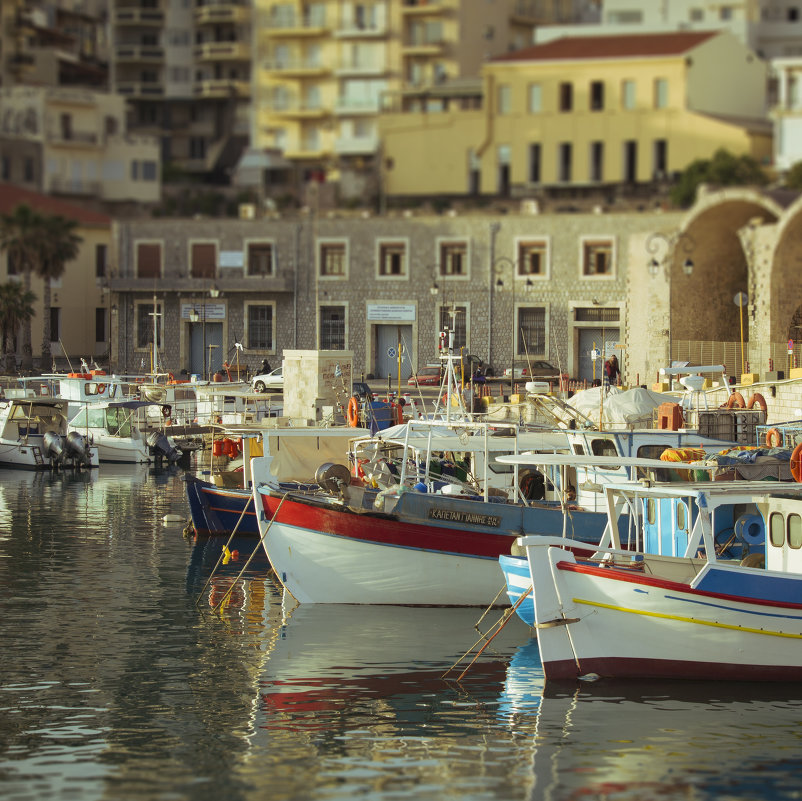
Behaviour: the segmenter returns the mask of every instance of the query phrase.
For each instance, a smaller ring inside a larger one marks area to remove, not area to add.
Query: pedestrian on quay
[[[604,374],[603,378],[605,387],[617,385],[620,378],[620,370],[617,358],[614,353],[604,364]]]

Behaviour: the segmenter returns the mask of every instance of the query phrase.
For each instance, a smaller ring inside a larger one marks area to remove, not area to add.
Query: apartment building
[[[499,195],[520,198],[558,195],[575,198],[589,192],[612,203],[620,187],[649,189],[697,159],[710,157],[719,147],[769,163],[772,156],[772,131],[766,113],[766,64],[730,33],[710,31],[563,38],[495,57],[482,69],[481,108],[399,112],[382,115],[380,136],[384,153],[383,190],[387,197],[421,195]]]
[[[268,194],[278,194],[314,181],[319,195],[325,183],[336,182],[345,197],[359,198],[376,194],[381,147],[378,119],[388,104],[399,102],[404,109],[427,108],[433,91],[451,81],[477,75],[487,58],[530,44],[536,23],[553,20],[558,6],[565,16],[564,4],[544,4],[528,0],[499,0],[479,3],[460,0],[326,0],[309,3],[280,0],[255,0],[256,27],[254,40],[253,111],[251,134],[251,164],[261,166],[261,180]]]

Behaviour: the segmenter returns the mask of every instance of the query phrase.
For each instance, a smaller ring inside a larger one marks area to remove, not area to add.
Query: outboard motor
[[[182,455],[181,451],[171,445],[168,439],[162,432],[157,431],[153,431],[148,435],[147,442],[155,456],[163,456],[171,463],[176,462],[180,459]]]
[[[90,453],[88,444],[84,436],[75,431],[71,431],[66,436],[65,447],[66,457],[72,459],[79,464],[89,465],[91,461]]]
[[[43,436],[43,449],[46,457],[56,462],[60,462],[63,458],[64,454],[64,444],[60,435],[52,431],[46,431]]]

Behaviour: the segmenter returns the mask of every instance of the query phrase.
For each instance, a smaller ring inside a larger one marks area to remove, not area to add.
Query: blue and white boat
[[[592,559],[578,559],[559,537],[528,535],[518,541],[525,551],[534,601],[534,621],[546,679],[572,680],[585,676],[735,680],[796,681],[802,679],[802,486],[795,482],[735,481],[653,484],[646,482],[607,487],[609,524],[602,542]],[[626,508],[634,531],[634,549],[622,549],[615,524]]]

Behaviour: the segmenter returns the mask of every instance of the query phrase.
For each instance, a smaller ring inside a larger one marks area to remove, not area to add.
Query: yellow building
[[[484,68],[480,109],[465,110],[457,103],[441,104],[434,110],[384,114],[380,131],[384,157],[383,190],[387,196],[487,194],[528,198],[552,189],[589,190],[657,182],[686,168],[694,159],[709,158],[719,147],[767,162],[772,154],[771,126],[766,116],[766,65],[729,32],[676,32],[564,38],[493,58]]]
[[[54,197],[33,192],[10,184],[0,183],[0,214],[11,214],[18,205],[24,204],[45,216],[58,215],[77,222],[75,233],[81,240],[77,258],[67,263],[61,279],[51,281],[51,353],[61,367],[68,355],[74,367],[80,367],[80,358],[93,359],[107,365],[110,345],[110,320],[113,303],[108,290],[113,255],[112,238],[112,220],[106,215]],[[43,331],[43,280],[32,275],[30,287],[36,298],[31,326],[33,359],[35,364],[39,364]],[[7,252],[0,250],[0,282],[23,280],[9,262]],[[18,336],[17,353],[21,357],[22,339]],[[50,371],[52,364],[41,365],[42,371]]]
[[[263,162],[276,168],[266,184],[285,182],[288,169],[302,180],[340,180],[343,193],[358,197],[376,190],[376,160],[380,147],[378,124],[379,113],[392,95],[404,109],[427,108],[430,90],[447,81],[465,76],[477,76],[486,59],[530,43],[536,22],[535,3],[524,0],[501,0],[492,4],[443,0],[321,0],[312,4],[282,0],[255,0],[254,13],[255,24],[251,146],[254,152],[273,153],[277,157]]]

